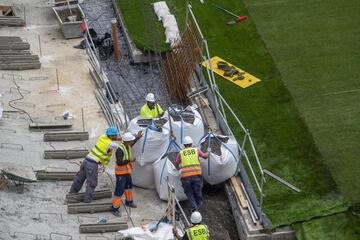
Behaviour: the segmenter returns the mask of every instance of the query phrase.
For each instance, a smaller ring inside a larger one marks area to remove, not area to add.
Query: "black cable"
[[[21,97],[19,98],[14,99],[8,102],[8,104],[10,107],[15,109],[19,111],[20,114],[26,114],[29,118],[32,123],[34,122],[32,118],[29,113],[22,109],[16,107],[11,104],[11,103],[24,99],[24,97],[20,90],[20,86],[16,83],[13,71],[12,73],[13,77],[13,82],[15,85],[18,92]]]

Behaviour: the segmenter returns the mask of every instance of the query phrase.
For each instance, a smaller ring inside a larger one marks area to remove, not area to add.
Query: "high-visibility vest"
[[[181,164],[180,165],[181,173],[181,177],[185,177],[197,175],[201,175],[201,167],[200,165],[198,153],[198,149],[193,147],[189,147],[184,149],[180,151]]]
[[[119,147],[123,152],[123,161],[128,161],[128,163],[124,165],[115,165],[115,174],[118,175],[131,174],[132,170],[132,164],[130,161],[132,158],[132,151],[130,145],[127,150],[126,146],[123,144],[122,143]]]
[[[96,144],[92,149],[88,155],[92,158],[104,165],[107,166],[110,161],[111,156],[112,154],[112,150],[111,150],[108,152],[107,153],[108,148],[112,141],[107,135],[101,135],[98,139]]]
[[[210,239],[210,236],[207,225],[199,224],[187,229],[186,228],[186,233],[189,240],[206,240]]]
[[[162,108],[157,104],[154,105],[156,106],[152,109],[151,110],[147,104],[146,104],[142,106],[140,110],[140,115],[146,118],[156,118],[160,117],[160,113],[161,114],[164,112]]]

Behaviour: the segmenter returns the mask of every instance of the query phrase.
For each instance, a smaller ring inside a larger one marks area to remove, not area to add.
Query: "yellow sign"
[[[260,81],[262,81],[261,80],[252,75],[233,65],[224,60],[219,57],[216,56],[210,59],[211,65],[213,72],[214,72],[219,75],[231,82],[243,88],[246,88]],[[231,70],[227,71],[218,68],[218,65],[219,61],[221,66],[226,66],[231,68]],[[209,61],[204,61],[202,65],[210,69]]]

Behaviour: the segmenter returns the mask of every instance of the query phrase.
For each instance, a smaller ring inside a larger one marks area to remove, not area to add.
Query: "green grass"
[[[360,169],[359,155],[360,151],[360,114],[359,110],[360,96],[360,45],[360,5],[358,0],[340,1],[331,0],[327,1],[297,1],[293,0],[277,1],[266,1],[262,0],[254,1],[245,0],[262,36],[274,59],[282,76],[311,132],[320,151],[329,167],[334,178],[345,197],[355,203],[360,202]]]
[[[253,138],[264,167],[297,186],[303,191],[299,194],[294,193],[275,182],[269,180],[266,186],[267,193],[264,204],[266,212],[274,227],[291,223],[308,220],[314,217],[323,216],[347,210],[348,204],[341,196],[324,160],[323,153],[317,148],[312,135],[305,123],[283,81],[284,77],[280,73],[271,56],[272,52],[267,49],[257,31],[251,18],[241,23],[231,26],[225,24],[233,18],[210,5],[215,2],[241,15],[248,13],[242,1],[230,0],[206,0],[204,6],[197,1],[193,1],[193,9],[209,45],[210,53],[213,57],[217,55],[260,78],[262,81],[246,89],[241,89],[220,77],[215,78],[226,99],[243,122],[252,132]],[[179,19],[184,19],[186,1],[174,1],[169,1],[173,11]],[[242,134],[233,120],[228,119],[236,136],[240,139]],[[118,0],[124,4],[128,2],[140,4],[137,0]],[[131,19],[125,20],[130,30],[134,24]]]

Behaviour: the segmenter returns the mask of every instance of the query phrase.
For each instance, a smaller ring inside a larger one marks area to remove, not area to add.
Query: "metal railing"
[[[115,91],[101,66],[99,59],[100,59],[98,51],[93,41],[88,27],[87,21],[84,17],[84,21],[86,29],[84,35],[84,40],[85,44],[86,52],[89,58],[89,62],[93,69],[93,72],[100,81],[101,82],[97,82],[99,89],[95,90],[95,94],[100,106],[104,112],[106,118],[109,125],[117,128],[120,130],[125,130],[128,126],[128,118],[125,110],[119,102],[115,93]],[[104,90],[108,94],[106,95],[104,94]]]
[[[242,145],[237,144],[240,153],[239,155],[238,170],[236,174],[239,172],[239,168],[243,157],[244,157],[256,187],[260,195],[260,202],[258,206],[260,209],[260,217],[254,208],[254,203],[250,198],[247,192],[249,189],[244,189],[247,200],[250,204],[249,210],[255,224],[257,219],[263,224],[264,217],[263,206],[265,187],[264,183],[266,182],[265,176],[268,176],[276,180],[280,183],[298,193],[300,190],[284,180],[267,170],[263,169],[262,165],[249,129],[247,129],[221,94],[215,79],[214,73],[212,68],[211,59],[207,42],[203,35],[195,16],[192,10],[192,6],[188,3],[187,7],[186,18],[186,25],[191,19],[200,37],[202,50],[200,49],[201,58],[206,65],[205,70],[212,94],[215,100],[216,108],[219,109],[219,114],[222,121],[225,124],[228,131],[231,135],[235,136],[228,122],[229,117],[233,118],[243,133]],[[256,164],[254,165],[250,160],[250,155],[245,151],[246,147],[250,149],[251,156],[255,159]],[[219,125],[220,119],[216,117],[217,124]],[[256,174],[257,171],[260,175],[260,181]],[[226,115],[226,110],[230,114]],[[200,74],[202,74],[202,70],[200,69]]]

